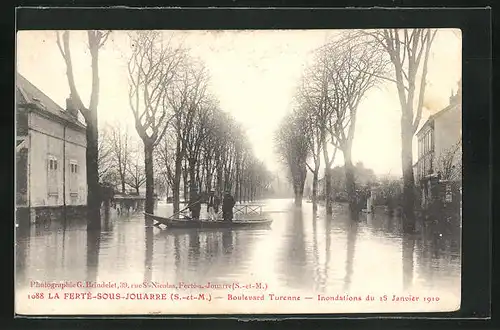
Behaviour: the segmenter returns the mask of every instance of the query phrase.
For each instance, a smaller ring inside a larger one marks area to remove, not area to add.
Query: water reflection
[[[145,228],[145,246],[144,269],[144,282],[151,282],[153,278],[153,262],[154,240],[154,231],[153,227],[147,226]]]
[[[344,291],[349,292],[351,285],[351,279],[353,272],[353,267],[355,252],[357,233],[358,235],[358,220],[356,216],[348,225],[347,234],[347,256],[345,266],[345,268]]]
[[[312,277],[312,268],[308,260],[306,244],[306,239],[304,229],[304,217],[303,210],[292,206],[290,212],[291,217],[286,220],[289,224],[284,224],[287,228],[284,240],[285,247],[282,251],[282,255],[279,259],[280,263],[280,270],[285,277],[286,285],[295,288],[306,288],[310,289],[313,284],[309,282]]]
[[[413,283],[414,265],[414,257],[415,239],[412,234],[404,234],[402,241],[402,252],[403,274],[403,289],[407,290],[411,288]]]
[[[17,227],[16,230],[16,247],[15,251],[16,273],[16,282],[22,283],[26,283],[26,269],[28,265],[29,260],[30,246],[30,227]]]
[[[144,215],[113,215],[103,219],[102,231],[86,231],[86,220],[70,219],[66,222],[53,222],[16,230],[16,281],[18,288],[26,288],[30,279],[45,281],[76,280],[116,280],[126,282],[154,281],[167,282],[213,282],[259,280],[273,284],[272,291],[285,294],[291,290],[328,293],[347,291],[364,291],[373,286],[388,291],[421,287],[435,291],[437,295],[448,292],[460,292],[460,224],[440,220],[417,222],[416,234],[403,234],[400,219],[386,216],[383,211],[372,214],[360,214],[358,221],[351,220],[347,207],[339,204],[334,206],[332,215],[327,215],[321,205],[315,213],[309,203],[298,210],[290,200],[270,200],[265,207],[274,221],[271,230],[160,230],[154,227],[144,227]],[[158,214],[168,214],[169,210],[159,209]]]
[[[87,274],[86,281],[96,281],[98,272],[99,260],[99,256],[101,241],[101,235],[100,231],[94,230],[88,230],[87,233],[87,253],[86,262]]]

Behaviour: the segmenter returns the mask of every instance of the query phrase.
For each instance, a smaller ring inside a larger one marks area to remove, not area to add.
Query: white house
[[[70,214],[84,212],[87,201],[86,168],[86,133],[85,126],[79,121],[77,112],[63,109],[25,78],[18,73],[16,79],[16,204],[17,223],[28,220],[32,223],[49,219],[55,219]]]
[[[448,182],[445,187],[446,202],[452,202],[452,186],[457,187],[461,186],[462,164],[461,149],[462,133],[462,103],[461,101],[462,93],[460,81],[457,93],[451,96],[449,104],[447,107],[429,117],[416,134],[418,141],[418,159],[414,166],[415,180],[421,191],[421,206],[426,207],[430,201],[438,192],[433,192],[435,185],[432,184],[433,179],[437,182]]]

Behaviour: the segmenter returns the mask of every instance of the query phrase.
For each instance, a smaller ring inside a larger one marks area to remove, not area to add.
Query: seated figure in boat
[[[224,221],[232,221],[233,217],[233,208],[236,202],[234,198],[230,193],[229,191],[226,191],[223,199],[222,206],[223,217]]]
[[[208,198],[207,205],[207,212],[209,216],[209,219],[215,221],[216,219],[216,215],[217,215],[220,202],[219,198],[215,195],[215,191],[211,190]]]

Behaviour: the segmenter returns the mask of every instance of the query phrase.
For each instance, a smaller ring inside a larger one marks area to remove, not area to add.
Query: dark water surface
[[[304,203],[302,210],[296,210],[291,200],[273,199],[264,201],[264,210],[274,221],[270,229],[248,230],[163,230],[145,227],[143,215],[118,216],[112,213],[108,221],[103,221],[102,233],[87,233],[85,221],[55,222],[18,231],[16,255],[16,294],[21,294],[21,302],[31,292],[30,281],[109,281],[135,283],[154,281],[165,283],[221,283],[237,281],[261,281],[274,291],[284,295],[296,292],[332,295],[339,293],[383,295],[395,292],[415,292],[438,297],[449,304],[455,304],[452,309],[458,307],[460,296],[461,263],[460,248],[461,229],[459,223],[437,222],[419,223],[415,234],[403,234],[400,220],[389,217],[381,210],[372,215],[361,214],[359,222],[350,221],[345,205],[335,205],[333,216],[327,217],[322,207],[313,215],[312,204]],[[157,215],[170,215],[172,205],[158,205]]]

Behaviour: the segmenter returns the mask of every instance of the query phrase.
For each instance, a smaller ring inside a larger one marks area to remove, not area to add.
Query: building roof
[[[426,121],[417,132],[415,136],[419,136],[424,129],[426,127],[437,118],[439,117],[448,111],[458,106],[460,104],[458,102],[450,104],[441,110],[434,114],[428,117],[428,118]]]
[[[19,73],[17,73],[16,80],[16,104],[26,104],[24,105],[32,104],[36,106],[36,108],[43,112],[56,116],[66,122],[74,124],[85,129],[85,125],[80,122],[77,118],[70,114],[56,103]]]

